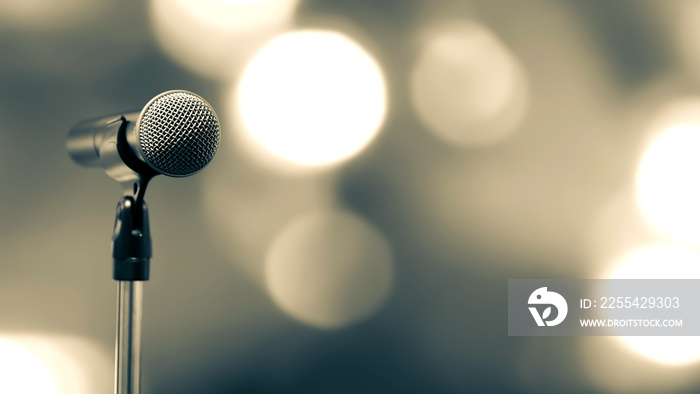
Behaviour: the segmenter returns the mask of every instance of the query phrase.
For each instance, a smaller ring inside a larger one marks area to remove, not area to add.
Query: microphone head
[[[221,135],[219,120],[213,108],[202,97],[187,91],[177,90],[162,93],[152,99],[142,110],[137,120],[133,131],[136,135],[135,147],[139,156],[152,168],[162,174],[174,177],[183,177],[195,174],[206,166],[213,158],[219,146]]]

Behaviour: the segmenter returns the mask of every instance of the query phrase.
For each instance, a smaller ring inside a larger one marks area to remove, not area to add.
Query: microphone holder
[[[130,187],[125,189],[125,195],[117,206],[114,230],[112,238],[113,270],[113,277],[118,283],[118,302],[115,362],[115,394],[140,394],[141,325],[142,321],[142,282],[149,279],[150,258],[152,257],[151,238],[147,206],[143,198],[150,177],[139,176],[133,183],[133,195]]]

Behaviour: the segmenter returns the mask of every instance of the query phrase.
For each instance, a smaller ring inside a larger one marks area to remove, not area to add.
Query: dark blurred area
[[[116,284],[111,279],[110,239],[120,187],[100,170],[81,168],[69,159],[64,147],[68,130],[82,119],[142,108],[155,94],[174,89],[187,89],[207,99],[222,121],[222,145],[213,162],[197,176],[179,179],[158,176],[147,193],[154,250],[150,280],[144,284],[143,393],[180,393],[454,393],[477,392],[543,393],[698,392],[700,343],[695,337],[670,338],[668,342],[630,342],[614,337],[507,337],[507,280],[518,278],[604,278],[627,252],[658,244],[697,251],[700,237],[691,222],[700,218],[697,181],[700,167],[677,163],[700,137],[700,5],[694,1],[486,0],[177,0],[123,1],[71,0],[67,2],[0,0],[0,254],[0,365],[7,376],[0,379],[0,392],[13,393],[3,382],[30,376],[36,393],[108,393],[112,386]],[[658,136],[668,135],[665,145],[652,145]]]

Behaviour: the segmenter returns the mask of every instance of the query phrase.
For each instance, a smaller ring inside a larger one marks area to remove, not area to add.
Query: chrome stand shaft
[[[118,294],[118,314],[116,344],[116,353],[115,394],[140,394],[140,367],[141,345],[142,301],[142,281],[118,281],[119,285]]]

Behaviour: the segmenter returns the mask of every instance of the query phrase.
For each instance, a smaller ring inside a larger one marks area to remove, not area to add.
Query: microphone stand
[[[145,191],[150,180],[158,173],[140,161],[130,149],[126,136],[128,127],[134,127],[134,122],[127,120],[135,117],[137,113],[130,113],[97,120],[96,125],[106,129],[100,141],[94,140],[95,134],[87,140],[89,146],[99,146],[99,160],[106,173],[121,184],[124,195],[117,205],[115,223],[112,237],[113,279],[118,281],[118,302],[115,362],[115,394],[140,394],[141,327],[142,317],[142,282],[149,279],[150,258],[152,257],[151,240],[147,206],[144,200]],[[90,122],[86,127],[95,127]]]
[[[137,281],[119,281],[118,312],[116,350],[115,394],[138,394],[140,390],[140,360],[142,305],[142,283]]]
[[[118,305],[115,362],[115,394],[140,394],[141,323],[142,319],[142,282],[148,280],[150,261],[152,256],[150,230],[147,208],[143,196],[148,179],[134,183],[134,196],[126,194],[117,206],[112,248],[114,262],[113,277],[118,283]]]

